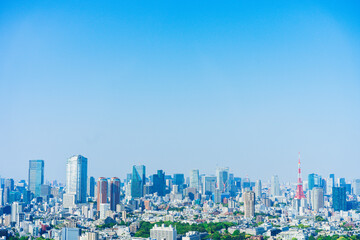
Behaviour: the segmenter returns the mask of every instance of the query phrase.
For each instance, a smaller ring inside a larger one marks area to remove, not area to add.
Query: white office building
[[[88,159],[80,155],[76,155],[71,157],[67,160],[66,173],[66,194],[75,196],[75,202],[78,203],[85,203],[86,201],[87,189],[87,167]]]

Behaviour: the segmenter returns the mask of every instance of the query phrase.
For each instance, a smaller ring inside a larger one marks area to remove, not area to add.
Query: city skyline
[[[89,159],[88,174],[96,176],[118,176],[123,178],[131,166],[142,164],[153,174],[159,169],[172,173],[180,172],[188,174],[191,169],[201,169],[205,173],[213,173],[215,168],[226,166],[238,176],[250,176],[254,178],[269,179],[276,174],[283,180],[296,182],[297,152],[301,151],[304,176],[314,171],[324,176],[333,172],[338,176],[357,178],[359,165],[360,113],[360,26],[359,1],[335,2],[322,1],[310,2],[295,2],[283,1],[272,3],[266,1],[246,2],[172,2],[142,3],[109,2],[100,4],[92,1],[85,5],[66,2],[37,3],[4,1],[0,9],[0,115],[1,176],[20,179],[27,175],[28,159],[45,159],[45,179],[58,179],[65,183],[65,161],[70,156],[80,153]]]
[[[223,192],[228,190],[228,183],[223,181],[220,173],[223,174],[223,179],[229,179],[230,175],[246,180],[251,180],[254,184],[260,181],[260,186],[262,180],[270,186],[282,184],[290,184],[294,187],[297,187],[299,183],[299,174],[295,180],[295,178],[290,180],[281,178],[281,175],[273,174],[268,178],[257,175],[256,176],[242,175],[235,172],[227,166],[217,166],[213,171],[205,172],[200,168],[198,169],[190,169],[184,172],[178,171],[174,172],[170,172],[163,168],[163,169],[152,167],[154,171],[148,170],[148,166],[140,164],[130,165],[125,175],[94,175],[88,173],[88,158],[79,154],[70,156],[65,162],[66,169],[64,174],[69,177],[69,165],[74,169],[79,168],[79,165],[69,164],[69,161],[73,160],[82,162],[85,161],[86,165],[85,167],[86,185],[81,188],[86,188],[88,193],[90,181],[94,181],[94,179],[109,179],[114,178],[129,181],[135,180],[132,176],[136,176],[135,181],[140,180],[139,184],[146,184],[144,179],[148,179],[154,175],[159,174],[159,171],[168,176],[176,177],[176,175],[181,175],[185,177],[184,181],[188,178],[189,182],[189,186],[196,188],[195,185],[202,187],[202,184],[206,184],[202,180],[203,177],[214,178],[219,185],[213,187],[218,188]],[[311,170],[309,168],[308,173],[301,174],[308,187],[310,190],[322,184],[321,181],[324,179],[331,179],[332,183],[332,186],[348,183],[356,180],[360,180],[359,177],[353,177],[338,175],[335,171],[323,174],[317,171]],[[40,185],[55,181],[64,185],[67,186],[68,179],[49,179],[45,177],[44,178],[46,170],[44,167],[46,161],[42,160],[28,160],[28,173],[27,177],[17,178],[11,177],[13,176],[0,175],[0,178],[5,179],[9,179],[21,182],[30,179],[30,174],[33,175],[34,168],[31,162],[42,162],[41,172],[42,180]],[[278,185],[275,191],[279,192],[280,190]],[[194,177],[194,171],[196,176],[198,176],[196,181]],[[79,170],[71,170],[70,172],[76,172]],[[76,189],[78,185],[71,187]],[[81,182],[85,183],[84,178]],[[76,173],[82,175],[85,173]],[[130,173],[131,179],[128,179]],[[137,174],[133,175],[136,170]],[[299,173],[299,169],[297,169],[297,173]],[[143,195],[142,191],[139,195]],[[345,177],[347,180],[345,183]],[[273,187],[271,191],[274,191]],[[110,189],[110,184],[108,188]]]
[[[360,60],[360,0],[336,1],[332,0],[294,1],[284,0],[186,1],[49,1],[3,0],[0,6],[0,240],[360,240]]]

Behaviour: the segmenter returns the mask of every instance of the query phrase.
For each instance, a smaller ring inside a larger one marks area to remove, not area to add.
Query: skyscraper
[[[173,177],[173,185],[178,185],[178,190],[181,191],[183,190],[183,186],[185,182],[184,174],[174,174]]]
[[[10,178],[9,179],[5,179],[4,186],[4,187],[9,189],[9,191],[14,191],[15,187],[14,182],[14,180]]]
[[[101,176],[98,180],[97,185],[97,211],[100,211],[100,205],[106,203],[107,203],[108,191],[108,182],[106,178],[102,177]]]
[[[145,174],[146,172],[145,167],[144,165],[141,165],[137,166],[133,166],[133,169],[131,183],[131,196],[134,198],[139,198],[143,196],[143,188],[145,184]]]
[[[261,180],[257,180],[255,184],[255,197],[257,198],[261,198],[261,194],[262,190]]]
[[[221,192],[227,192],[229,191],[228,187],[229,173],[229,168],[222,168],[218,167],[216,170],[217,184],[217,188],[219,188]]]
[[[44,184],[44,161],[42,160],[29,160],[29,168],[28,181],[29,185],[28,187],[31,192],[36,196],[34,197],[39,197],[41,192],[41,185]]]
[[[326,194],[328,195],[332,195],[332,188],[335,187],[335,176],[334,174],[330,174],[328,179],[327,182],[327,187]]]
[[[360,195],[360,179],[355,179],[354,181],[353,179],[352,187],[352,191],[354,195]]]
[[[165,174],[162,170],[158,170],[157,172],[158,173],[153,175],[153,192],[158,194],[158,196],[165,196],[166,185],[165,180]]]
[[[318,187],[314,187],[311,191],[312,196],[311,197],[312,205],[312,209],[317,212],[322,208],[324,207],[324,195],[323,188]]]
[[[281,195],[280,188],[279,177],[277,175],[273,175],[275,176],[272,176],[271,183],[271,195],[274,196],[279,196]]]
[[[115,211],[116,211],[116,205],[120,203],[120,179],[115,177],[113,177],[112,179],[111,177],[110,190],[110,210]]]
[[[341,187],[346,187],[346,183],[345,178],[339,178],[338,181],[338,186]]]
[[[200,182],[199,171],[198,169],[194,169],[190,171],[190,187],[193,188],[197,189],[199,192],[200,186]]]
[[[90,176],[88,182],[88,186],[87,195],[90,197],[94,197],[95,195],[95,187],[96,181],[95,183],[95,178],[91,176],[91,178]]]
[[[76,155],[71,157],[67,160],[66,181],[66,193],[69,195],[75,195],[75,199],[76,203],[85,203],[86,201],[87,185],[87,171],[88,159],[80,155]]]
[[[332,192],[333,207],[334,211],[339,211],[341,210],[346,211],[346,188],[344,187],[333,187]]]
[[[203,182],[202,180],[203,188],[203,194],[210,195],[214,193],[216,188],[216,177],[214,176],[203,176]]]
[[[311,190],[315,187],[323,187],[322,182],[323,184],[322,177],[320,175],[313,173],[308,175],[308,189]]]
[[[252,191],[247,191],[243,194],[244,206],[244,211],[245,218],[253,218],[255,215],[255,193]]]

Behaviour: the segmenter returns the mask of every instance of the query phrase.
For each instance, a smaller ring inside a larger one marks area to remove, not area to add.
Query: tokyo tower
[[[298,200],[305,198],[304,191],[303,193],[303,188],[301,176],[301,172],[300,159],[300,152],[299,152],[298,169],[298,179],[296,191],[295,199],[300,199]]]

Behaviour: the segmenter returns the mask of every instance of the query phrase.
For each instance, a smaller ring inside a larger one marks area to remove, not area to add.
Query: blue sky
[[[158,169],[164,169],[166,173],[188,172],[193,168],[199,168],[201,173],[215,173],[216,166],[228,166],[235,175],[267,180],[274,174],[278,174],[281,180],[296,180],[297,152],[301,151],[304,174],[315,172],[325,175],[333,171],[338,176],[359,177],[360,157],[360,3],[356,1],[204,1],[85,1],[3,1],[0,5],[0,156],[1,165],[0,175],[6,177],[27,178],[28,159],[45,159],[45,179],[65,179],[65,160],[73,154],[81,154],[89,158],[89,175],[110,177],[115,176],[124,177],[133,164],[145,164],[150,175]]]

